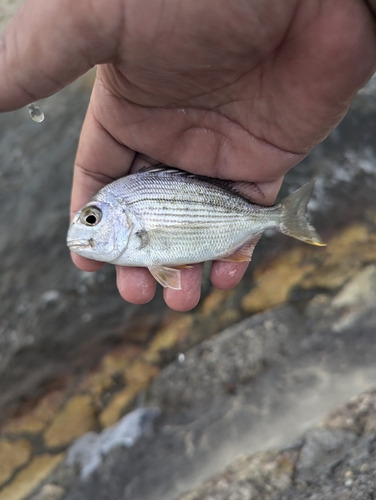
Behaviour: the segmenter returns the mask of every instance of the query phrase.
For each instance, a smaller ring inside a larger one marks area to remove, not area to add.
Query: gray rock
[[[65,492],[65,490],[61,487],[57,485],[52,484],[48,484],[44,486],[43,486],[39,493],[32,497],[30,500],[60,500],[63,496]]]
[[[375,474],[376,470],[375,460],[376,434],[366,434],[362,439],[351,438],[342,431],[338,432],[315,429],[306,435],[301,449],[263,452],[250,456],[243,456],[239,458],[222,472],[189,493],[180,497],[179,500],[225,500],[229,499],[240,500],[255,500],[261,498],[267,500],[320,500],[324,499],[337,500],[359,500],[373,497],[376,490]],[[321,471],[317,474],[317,467],[322,459]],[[310,448],[308,462],[307,459],[307,447]],[[303,469],[302,459],[305,463]],[[335,450],[335,456],[331,454]]]
[[[138,311],[139,307],[124,303],[117,292],[113,266],[106,266],[96,274],[81,272],[72,264],[66,244],[72,171],[79,133],[91,92],[77,84],[40,103],[46,117],[43,123],[36,123],[31,120],[26,109],[0,115],[0,140],[1,160],[0,183],[0,276],[0,405],[2,409],[0,419],[3,419],[20,398],[31,395],[35,396],[46,382],[72,372],[76,367],[81,369],[92,364],[109,344],[124,336],[124,326]],[[147,310],[157,310],[158,298]],[[143,321],[143,315],[135,323]]]
[[[338,409],[334,410],[322,420],[321,425],[329,429],[340,429],[352,432],[360,436],[365,433],[376,433],[376,388],[354,397],[349,400],[345,405]]]
[[[180,497],[179,500],[224,500],[230,498],[238,499],[311,500],[331,499],[338,500],[358,500],[373,497],[376,491],[376,463],[375,459],[376,449],[376,434],[365,430],[365,426],[362,427],[362,435],[358,436],[353,432],[341,428],[344,424],[348,426],[359,419],[372,418],[376,401],[376,389],[360,395],[331,414],[321,425],[329,425],[332,429],[321,427],[312,429],[306,433],[300,443],[290,449],[257,453],[240,457],[223,471],[189,493]]]
[[[121,446],[129,447],[133,446],[142,435],[150,431],[153,421],[160,413],[159,408],[139,408],[127,414],[116,424],[104,430],[99,434],[92,432],[85,434],[74,443],[68,451],[66,462],[67,466],[79,465],[81,472],[81,478],[85,479],[100,466],[105,456],[112,450]]]
[[[152,397],[167,411],[200,405],[209,405],[212,399],[224,395],[234,393],[239,385],[249,385],[256,376],[264,370],[266,365],[279,360],[281,350],[288,350],[294,347],[289,342],[294,332],[286,326],[286,320],[290,323],[299,322],[299,316],[293,308],[280,308],[268,313],[247,319],[196,346],[187,352],[183,363],[177,362],[167,366],[152,388]]]
[[[342,310],[341,317],[332,325],[333,329],[339,332],[356,322],[363,312],[373,306],[376,302],[376,265],[370,265],[365,268],[352,279],[346,285],[334,298],[332,302],[333,307]]]
[[[296,464],[296,473],[300,479],[304,477],[309,478],[314,474],[322,470],[327,465],[342,457],[345,451],[351,447],[355,442],[357,437],[354,433],[340,429],[330,430],[323,428],[314,428],[306,433],[303,444],[300,450],[299,457]]]
[[[286,490],[283,494],[283,498],[287,498],[293,500],[316,500],[329,498],[335,500],[361,500],[374,497],[376,490],[376,451],[376,434],[367,434],[362,438],[357,440],[356,445],[344,449],[345,452],[335,461],[324,468],[320,474],[312,474],[309,480],[303,482],[298,473],[295,479],[293,487]]]
[[[260,452],[252,456],[244,455],[236,459],[226,470],[203,485],[197,488],[192,492],[180,497],[180,500],[257,500],[261,498],[264,500],[274,500],[279,493],[284,491],[291,485],[294,472],[294,467],[298,451],[290,450],[280,452],[271,451],[267,452]]]
[[[131,500],[175,500],[187,492],[187,498],[202,500],[229,498],[284,498],[285,491],[293,491],[288,499],[298,499],[313,477],[320,477],[360,443],[359,433],[353,428],[333,427],[313,429],[294,444],[290,444],[324,415],[334,404],[369,386],[376,378],[374,333],[376,314],[373,308],[362,312],[357,323],[338,332],[332,329],[332,324],[341,314],[340,310],[331,308],[331,298],[321,296],[320,300],[311,299],[315,304],[307,308],[310,312],[309,319],[300,311],[285,305],[245,320],[186,352],[184,362],[171,363],[156,381],[150,393],[150,401],[162,408],[163,412],[153,432],[139,440],[132,448],[115,450],[107,455],[102,464],[85,482],[76,485],[67,496],[67,500],[103,500],[110,497]],[[370,402],[351,406],[352,415],[359,415],[355,421],[362,420],[364,429],[373,409],[374,396]],[[293,464],[282,478],[276,464],[286,452]],[[245,452],[247,457],[238,466],[232,465],[202,487],[203,482]],[[265,455],[252,453],[277,446],[282,448]],[[248,463],[252,464],[250,475],[243,478]]]

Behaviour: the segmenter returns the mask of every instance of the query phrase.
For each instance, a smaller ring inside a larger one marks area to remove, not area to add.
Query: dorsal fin
[[[155,165],[143,167],[136,173],[154,173],[174,175],[179,175],[187,178],[198,179],[211,184],[241,196],[255,204],[253,193],[256,192],[264,198],[264,194],[255,183],[251,182],[225,180],[191,173],[174,167],[170,167],[161,163]]]
[[[141,173],[152,173],[169,174],[190,175],[194,176],[194,174],[188,174],[190,173],[174,167],[170,167],[162,163],[159,163],[154,165],[142,167],[141,169],[136,172],[136,174]]]

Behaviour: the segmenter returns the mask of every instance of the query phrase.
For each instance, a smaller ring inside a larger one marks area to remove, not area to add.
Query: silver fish
[[[164,287],[180,289],[180,270],[190,264],[212,260],[237,262],[250,260],[255,246],[266,228],[272,228],[310,244],[321,246],[325,245],[305,216],[306,207],[313,189],[314,181],[309,182],[278,204],[268,207],[252,203],[241,191],[241,183],[229,182],[196,175],[161,165],[147,168],[117,180],[103,188],[75,216],[68,231],[67,244],[73,252],[90,259],[125,266],[136,266],[147,267],[156,280]]]

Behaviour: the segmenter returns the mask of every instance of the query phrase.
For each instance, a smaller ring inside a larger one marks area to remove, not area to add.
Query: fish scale
[[[254,248],[263,231],[270,227],[308,243],[320,246],[324,244],[305,216],[306,206],[313,188],[313,182],[307,184],[278,204],[271,207],[266,207],[252,203],[242,189],[241,183],[235,183],[198,176],[164,166],[148,168],[113,182],[99,191],[86,206],[75,215],[68,233],[67,242],[72,251],[89,258],[119,265],[148,267],[153,275],[163,286],[179,289],[181,285],[179,267],[209,260],[223,260],[236,262],[250,260]]]

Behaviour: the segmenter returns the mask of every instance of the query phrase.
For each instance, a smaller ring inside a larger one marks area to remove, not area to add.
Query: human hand
[[[297,163],[337,125],[347,110],[353,95],[367,80],[375,69],[376,41],[374,21],[365,3],[360,0],[285,0],[238,0],[230,2],[223,0],[98,0],[94,2],[27,0],[0,39],[0,111],[12,110],[56,92],[95,65],[99,65],[91,100],[83,127],[76,159],[72,196],[72,214],[81,208],[98,190],[109,182],[145,165],[160,162],[200,174],[227,179],[249,181],[257,184],[254,201],[265,205],[273,203],[285,172]],[[153,297],[157,284],[146,269],[121,267],[117,269],[117,286],[124,299],[136,303],[145,303]],[[175,310],[189,310],[199,301],[202,265],[195,265],[192,269],[182,270],[182,291],[164,289],[165,302]],[[212,267],[211,280],[218,288],[230,288],[240,281],[247,265],[215,262]],[[73,261],[85,271],[96,271],[102,264],[73,255]]]

